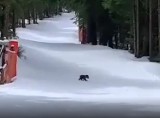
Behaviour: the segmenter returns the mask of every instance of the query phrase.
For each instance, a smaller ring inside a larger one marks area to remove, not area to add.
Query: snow
[[[62,16],[55,17],[54,20],[51,18],[44,20],[41,21],[39,20],[40,25],[36,24],[27,26],[27,29],[19,28],[17,32],[18,32],[18,36],[22,38],[22,39],[26,39],[28,40],[40,42],[55,43],[77,43],[79,44],[78,40],[74,40],[77,38],[78,34],[78,27],[75,27],[75,24],[72,23],[75,21],[71,21],[71,18],[74,16],[70,14],[65,14],[65,15],[62,20],[61,17]]]
[[[131,114],[134,113],[138,115],[139,112],[144,111],[150,113],[154,112],[156,115],[160,110],[160,72],[159,74],[160,66],[158,63],[152,63],[148,61],[147,56],[141,59],[137,59],[131,54],[126,51],[112,49],[102,46],[80,45],[78,38],[78,29],[71,19],[75,15],[66,13],[60,16],[39,21],[39,24],[33,25],[28,25],[26,29],[18,28],[17,33],[20,38],[20,44],[24,47],[27,60],[19,60],[18,80],[11,84],[0,86],[0,96],[0,101],[4,101],[5,104],[7,99],[18,108],[30,108],[30,106],[37,104],[41,105],[46,104],[45,109],[52,109],[55,105],[66,113],[63,108],[68,103],[73,106],[69,106],[67,113],[83,111],[82,109],[88,108],[88,113],[96,114],[101,113],[106,116],[106,113],[114,115],[111,111],[113,110],[127,115],[125,111]],[[77,81],[80,74],[88,74],[90,78],[88,82]],[[102,108],[108,109],[108,112],[104,111]],[[96,105],[96,108],[93,108],[92,105]],[[63,105],[59,105],[59,103],[63,103]],[[94,113],[93,111],[98,111]]]

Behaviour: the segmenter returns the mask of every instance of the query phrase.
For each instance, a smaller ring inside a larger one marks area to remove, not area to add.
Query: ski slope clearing
[[[18,28],[17,33],[20,38],[20,44],[24,47],[27,60],[19,60],[19,67],[18,80],[13,83],[8,85],[0,86],[0,101],[4,101],[4,106],[8,100],[12,99],[10,103],[15,105],[17,109],[22,108],[26,114],[30,107],[35,104],[39,106],[44,105],[46,109],[52,109],[55,105],[65,113],[70,113],[81,111],[87,107],[88,115],[93,115],[98,114],[105,115],[109,114],[116,115],[111,111],[115,110],[124,116],[129,116],[129,114],[140,115],[154,112],[155,116],[159,113],[160,109],[160,64],[156,63],[152,63],[147,60],[147,58],[137,59],[126,51],[111,49],[107,47],[86,45],[80,45],[78,38],[78,28],[70,19],[75,16],[72,13],[68,14],[64,14],[61,16],[40,21],[38,25],[29,25],[26,29]],[[80,74],[88,74],[91,78],[86,82],[78,81]],[[65,112],[65,106],[70,102],[69,110]],[[58,110],[53,109],[54,113],[59,113]],[[125,113],[127,109],[128,114]],[[9,104],[8,107],[4,107],[9,109]],[[96,108],[93,107],[95,104]],[[49,112],[46,111],[44,114]],[[0,109],[2,108],[0,104]],[[98,111],[94,114],[92,113]]]

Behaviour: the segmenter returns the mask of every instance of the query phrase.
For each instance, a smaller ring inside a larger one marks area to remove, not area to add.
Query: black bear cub
[[[84,81],[89,81],[86,79],[89,79],[89,75],[80,75],[79,80]]]

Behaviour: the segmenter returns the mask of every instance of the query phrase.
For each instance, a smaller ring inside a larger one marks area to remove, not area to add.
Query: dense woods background
[[[28,24],[38,24],[38,19],[42,20],[45,18],[53,17],[56,15],[60,15],[66,8],[67,12],[74,11],[76,12],[75,22],[78,23],[79,27],[85,27],[87,30],[87,40],[89,44],[96,45],[102,45],[117,49],[123,49],[128,50],[132,53],[138,58],[145,56],[149,56],[151,61],[160,61],[160,0],[0,0],[0,21],[1,41],[4,37],[8,38],[12,36],[16,36],[16,28],[19,27],[25,28]],[[26,25],[25,20],[28,20]]]

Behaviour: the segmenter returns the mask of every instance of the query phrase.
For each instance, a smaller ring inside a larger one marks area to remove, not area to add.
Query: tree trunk
[[[143,43],[143,56],[149,56],[149,38],[147,37],[149,37],[148,33],[149,35],[148,26],[147,24],[145,28],[144,26],[143,32],[144,30]]]
[[[152,46],[153,45],[152,40],[152,0],[149,0],[149,55],[151,59],[153,57]]]
[[[32,13],[33,24],[36,24],[36,19],[35,8],[33,8]]]
[[[136,10],[136,22],[135,20],[136,26],[136,51],[135,55],[138,59],[140,56],[140,46],[139,48],[140,43],[139,32],[139,0],[135,0]]]
[[[4,36],[4,32],[5,22],[5,11],[6,7],[5,6],[1,6],[3,7],[1,18],[1,28],[2,26],[1,31],[1,38],[3,41]]]
[[[35,21],[37,25],[38,23],[38,16],[37,12],[35,12],[35,17],[36,15]]]
[[[158,26],[158,0],[152,0],[152,2],[151,6],[152,4],[151,9],[152,7],[151,12],[152,10],[151,17],[151,22],[152,20],[151,25],[152,23],[151,28],[152,35],[150,36],[152,39],[152,56],[154,57],[158,55],[158,33],[159,35]]]
[[[49,12],[49,8],[46,8],[45,11],[45,15],[48,19],[50,17]]]
[[[141,35],[140,39],[144,39],[142,40],[141,41],[143,50],[142,48],[142,56],[149,56],[149,17],[148,13],[149,9],[149,0],[145,0],[144,3],[146,5],[140,5],[143,6],[140,11],[142,12],[140,16],[141,32],[140,30],[141,34]]]
[[[15,10],[13,8],[12,14],[13,12],[12,21],[12,25],[13,33],[13,37],[17,36],[16,35],[16,21]]]
[[[133,25],[134,39],[134,53],[136,56],[137,50],[136,45],[137,39],[136,35],[137,37],[136,26],[136,4],[134,0],[133,2]]]
[[[96,33],[97,35],[96,28],[96,24],[94,20],[94,18],[92,14],[93,13],[89,13],[88,21],[87,26],[88,24],[87,29],[87,41],[93,45],[97,45],[97,36]]]
[[[87,14],[88,12],[87,26],[87,41],[93,45],[97,45],[97,28],[96,24],[95,9],[95,5],[94,1],[86,1],[87,7],[88,7]]]
[[[118,49],[118,32],[117,32],[114,37],[115,37],[115,48]]]
[[[28,8],[27,18],[28,16],[27,20],[28,18],[28,24],[31,24],[31,19],[30,14],[30,10]]]
[[[22,28],[26,28],[25,19],[25,14],[23,10],[22,21]]]
[[[142,1],[138,0],[134,1],[136,2],[136,16],[135,14],[136,18],[136,41],[135,45],[136,51],[135,55],[138,59],[139,58],[143,56],[148,56],[149,54],[149,29],[148,31],[149,27],[149,19],[148,10],[149,2],[148,0],[144,0],[142,4]]]
[[[158,0],[158,37],[159,47],[158,45],[159,48],[158,53],[160,57],[160,0]]]
[[[159,15],[160,11],[159,12],[160,5],[160,0],[150,0],[150,60],[156,62],[160,62],[160,13]]]
[[[9,17],[9,6],[3,6],[3,10],[2,19],[2,29],[1,36],[2,40],[4,37],[8,38],[8,28],[9,24],[8,26],[9,21],[8,23]]]
[[[39,15],[37,16],[39,16],[39,20],[43,20],[44,19],[42,10],[40,13],[39,11]]]

